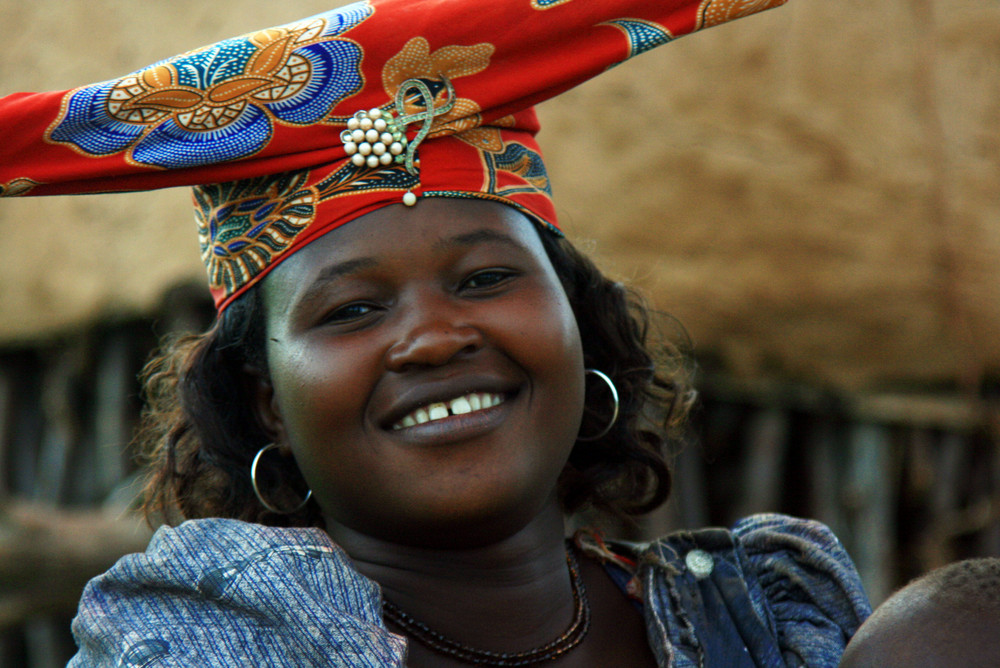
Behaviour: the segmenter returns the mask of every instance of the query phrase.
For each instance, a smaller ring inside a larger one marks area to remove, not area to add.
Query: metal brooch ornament
[[[456,97],[455,90],[447,76],[440,75],[448,95],[446,101],[440,106],[434,106],[434,95],[426,81],[419,79],[408,79],[397,90],[393,107],[389,109],[375,108],[357,111],[347,122],[346,128],[340,135],[345,152],[356,166],[374,169],[401,163],[410,175],[418,176],[415,156],[418,146],[430,133],[435,119],[450,112],[455,105]],[[424,109],[412,114],[397,114],[396,110],[403,110],[408,99],[423,105]],[[423,122],[413,139],[407,139],[406,132],[409,125]],[[417,202],[416,194],[409,190],[403,197],[404,204],[411,206]]]

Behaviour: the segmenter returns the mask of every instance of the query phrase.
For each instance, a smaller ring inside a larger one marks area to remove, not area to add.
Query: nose
[[[478,328],[463,322],[445,309],[424,309],[423,314],[412,314],[402,332],[397,342],[390,347],[386,354],[386,367],[397,372],[419,367],[443,366],[458,356],[476,351],[483,346],[483,336]]]

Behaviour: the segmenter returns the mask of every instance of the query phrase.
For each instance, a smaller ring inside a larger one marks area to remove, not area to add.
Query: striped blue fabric
[[[108,572],[87,584],[73,628],[80,649],[70,667],[132,667],[333,666],[345,668],[382,668],[405,665],[406,641],[388,631],[381,620],[381,602],[379,586],[353,570],[346,554],[320,530],[275,528],[222,519],[205,519],[158,530],[145,553],[126,556]],[[650,642],[661,666],[836,666],[846,642],[870,611],[856,571],[837,539],[821,524],[775,515],[762,515],[744,519],[730,531],[718,529],[676,533],[636,550]],[[684,558],[694,549],[711,555],[712,573],[692,572]]]
[[[730,668],[782,666],[820,668],[836,668],[848,641],[872,610],[854,565],[836,536],[822,523],[774,514],[760,514],[739,521],[732,530],[710,529],[677,532],[653,543],[637,554],[650,642],[661,666],[688,668],[711,666]],[[711,555],[711,573],[693,573],[685,558],[695,550]]]
[[[388,632],[382,623],[379,587],[353,570],[346,555],[318,529],[278,529],[224,519],[206,519],[158,530],[145,553],[123,557],[111,570],[87,584],[73,628],[80,650],[69,666],[202,667],[265,666],[281,667],[324,666],[379,668],[404,665],[405,640]]]

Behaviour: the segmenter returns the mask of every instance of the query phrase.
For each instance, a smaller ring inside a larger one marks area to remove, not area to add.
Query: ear
[[[267,374],[248,364],[243,366],[243,372],[248,396],[250,397],[253,411],[259,424],[267,435],[270,441],[279,444],[283,451],[288,449],[283,422],[273,386]]]

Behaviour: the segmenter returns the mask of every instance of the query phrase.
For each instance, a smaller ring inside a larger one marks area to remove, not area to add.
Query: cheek
[[[299,468],[324,511],[338,515],[352,516],[356,507],[378,507],[383,490],[397,488],[405,483],[407,470],[386,449],[376,429],[365,418],[369,399],[381,372],[381,358],[373,346],[365,347],[309,345],[295,351],[287,349],[276,351],[271,375],[284,430],[283,437],[292,450]]]
[[[528,316],[521,320],[522,344],[526,365],[530,366],[542,397],[538,408],[546,413],[541,421],[541,426],[546,438],[557,439],[566,446],[567,453],[572,447],[582,418],[584,397],[583,351],[579,330],[575,317],[560,288],[554,297],[552,292],[535,302]]]
[[[320,442],[326,447],[333,447],[336,434],[357,424],[363,414],[366,380],[371,374],[366,372],[365,358],[352,351],[318,347],[314,347],[307,351],[282,351],[273,356],[276,361],[271,370],[272,380],[286,438],[291,446],[298,451],[317,447]]]
[[[529,294],[511,302],[507,307],[494,316],[494,327],[501,331],[506,328],[523,340],[519,343],[521,353],[554,364],[582,364],[582,348],[579,330],[574,314],[563,289],[554,278],[544,281]]]
[[[572,310],[560,291],[558,300],[540,300],[526,320],[534,325],[526,328],[529,348],[532,352],[538,366],[554,376],[562,375],[563,380],[567,381],[578,374],[582,376],[583,360],[582,343],[577,323]]]

